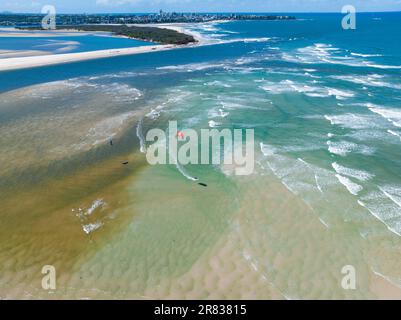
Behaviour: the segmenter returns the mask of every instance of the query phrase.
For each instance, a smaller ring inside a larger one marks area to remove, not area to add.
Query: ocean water
[[[400,13],[358,14],[357,30],[343,30],[339,14],[299,14],[296,21],[246,21],[184,25],[186,29],[205,37],[204,46],[0,73],[0,177],[0,262],[0,297],[96,299],[100,298],[309,299],[401,298],[401,36]],[[167,128],[169,120],[177,120],[180,128],[255,129],[255,170],[251,176],[235,176],[230,168],[215,165],[149,166],[142,151],[147,146],[143,138],[151,128]],[[43,265],[55,265],[57,272],[57,290],[47,292],[40,287]],[[341,269],[348,264],[356,270],[356,290],[343,290]],[[199,187],[198,182],[207,183],[207,188]],[[99,36],[97,46],[105,45]]]

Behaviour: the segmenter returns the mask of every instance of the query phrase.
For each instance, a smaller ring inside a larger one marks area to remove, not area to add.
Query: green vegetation
[[[180,33],[174,30],[158,28],[156,27],[141,27],[137,26],[117,25],[76,25],[70,26],[65,25],[56,27],[59,29],[70,29],[82,31],[93,31],[110,32],[116,35],[157,43],[166,44],[182,45],[197,42],[191,35]],[[33,29],[31,28],[24,28],[27,29]]]
[[[141,27],[137,26],[117,25],[82,25],[78,26],[74,26],[71,28],[84,31],[98,31],[111,32],[117,35],[124,36],[128,37],[157,43],[181,45],[196,42],[194,38],[190,35],[183,34],[178,32],[174,30],[165,29],[154,27]],[[60,28],[66,28],[64,25]]]

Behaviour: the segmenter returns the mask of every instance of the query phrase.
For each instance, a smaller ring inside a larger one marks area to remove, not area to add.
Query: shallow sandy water
[[[1,167],[0,298],[53,299],[100,299],[104,298],[141,299],[348,299],[395,298],[400,297],[401,240],[357,203],[335,178],[334,174],[320,168],[309,168],[298,159],[271,154],[257,161],[264,167],[245,179],[223,175],[221,168],[209,166],[187,167],[191,175],[198,177],[209,186],[205,188],[184,177],[175,166],[147,167],[144,155],[140,153],[136,129],[144,111],[131,100],[125,101],[123,91],[129,98],[138,94],[133,88],[122,86],[116,95],[114,90],[99,93],[99,87],[78,84],[55,83],[49,93],[44,87],[25,88],[26,96],[14,100],[16,92],[6,93],[3,112],[14,121],[0,129],[3,144],[8,152],[3,152],[0,156],[5,166]],[[48,264],[55,265],[57,272],[57,291],[48,292],[41,289],[41,268]],[[341,268],[346,265],[353,265],[357,272],[357,289],[348,291],[341,288]],[[200,106],[194,95],[183,93],[183,106],[174,99],[171,103],[186,120],[193,115],[187,104],[196,108]],[[171,115],[162,116],[154,122],[145,120],[143,125],[164,125]],[[74,91],[74,98],[64,102],[58,98]],[[32,93],[38,94],[32,106],[27,103]],[[57,110],[51,109],[54,101],[62,101]],[[162,105],[163,97],[155,101],[153,106]],[[22,116],[27,110],[33,114],[31,118]],[[111,135],[114,141],[113,147],[108,142]],[[302,174],[308,170],[314,173],[306,176]],[[49,103],[37,102],[44,97]],[[97,129],[103,136],[92,134]]]
[[[110,207],[119,206],[117,217],[89,236],[83,233],[73,215],[69,219],[59,220],[62,210],[54,214],[61,229],[59,236],[38,234],[29,246],[13,246],[13,259],[5,263],[9,270],[1,277],[12,285],[2,297],[98,299],[105,298],[142,299],[347,299],[398,298],[401,290],[389,281],[374,274],[370,268],[373,262],[388,274],[397,274],[398,239],[382,239],[381,243],[376,242],[379,236],[366,240],[344,220],[327,228],[309,206],[294,196],[272,176],[228,181],[225,177],[204,170],[197,172],[210,186],[205,189],[185,179],[171,166],[141,168],[134,176],[101,191],[102,195],[119,193],[114,202],[105,197]],[[40,283],[39,260],[42,264],[49,257],[58,257],[58,289],[52,293],[45,292],[38,287]],[[341,267],[350,264],[356,267],[357,273],[357,290],[348,291],[341,288]],[[38,251],[49,253],[40,259],[27,258],[26,253],[37,251],[41,244],[47,244]],[[56,255],[60,248],[67,248],[68,256]],[[32,227],[37,232],[47,228],[38,223]],[[14,273],[21,265],[23,272]],[[378,235],[382,227],[378,223]],[[68,239],[60,240],[68,233]],[[126,205],[121,209],[122,200]],[[102,196],[99,194],[88,199]]]

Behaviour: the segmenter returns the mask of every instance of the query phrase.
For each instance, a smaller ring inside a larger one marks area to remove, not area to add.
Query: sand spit
[[[127,55],[139,54],[151,52],[171,50],[183,46],[169,45],[156,45],[152,46],[143,46],[131,48],[101,50],[86,52],[73,53],[53,55],[49,55],[28,57],[23,57],[0,59],[0,71],[4,71],[36,67],[81,61]]]
[[[140,54],[158,51],[163,51],[194,46],[205,44],[205,40],[201,34],[190,31],[183,27],[186,25],[166,24],[161,25],[146,25],[173,30],[183,33],[191,35],[197,40],[197,44],[177,45],[162,45],[144,46],[129,48],[112,49],[73,53],[61,54],[52,54],[37,56],[27,56],[21,57],[11,56],[9,57],[3,55],[4,59],[0,59],[0,71],[5,71],[28,68],[38,67],[59,64],[104,58],[118,56]],[[22,32],[18,36],[23,37],[42,36],[52,36],[51,32],[24,33]],[[87,35],[88,33],[79,32],[79,31],[74,32],[69,30],[64,30],[65,34],[55,33],[56,36],[65,35]],[[0,32],[0,36],[7,37],[13,37],[17,35],[17,32],[9,33]],[[1,27],[0,31],[4,31]],[[92,32],[89,34],[97,34]]]

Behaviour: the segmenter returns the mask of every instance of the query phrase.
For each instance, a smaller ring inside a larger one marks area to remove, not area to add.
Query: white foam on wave
[[[75,91],[73,93],[94,92],[99,92],[104,95],[107,95],[113,98],[114,101],[121,102],[129,102],[137,100],[142,96],[142,92],[138,89],[127,84],[116,82],[104,84],[94,81],[101,77],[87,77],[73,78],[66,80],[47,83],[43,84],[48,90],[53,91],[56,89],[64,89],[69,88]],[[40,90],[35,90],[35,95],[41,93]]]
[[[328,222],[327,224],[322,218],[319,218],[319,220],[328,230],[329,228]]]
[[[295,92],[304,94],[310,97],[321,97],[321,98],[334,96],[337,100],[343,100],[354,97],[355,95],[353,92],[326,87],[319,87],[301,83],[297,83],[291,80],[284,80],[277,83],[278,82],[263,81],[263,85],[260,86],[260,88],[272,94],[280,94],[288,92]]]
[[[379,191],[373,191],[364,197],[361,198],[358,202],[361,206],[365,207],[372,215],[385,224],[390,231],[400,236],[401,236],[401,217],[400,196],[401,186],[384,186],[379,187]]]
[[[201,44],[201,45],[205,46],[212,45],[218,45],[236,43],[257,43],[268,42],[272,39],[267,37],[257,38],[242,38],[224,39],[215,37],[211,37]]]
[[[355,178],[364,181],[371,178],[370,174],[361,171],[343,167],[336,167],[341,174],[320,168],[311,164],[300,158],[295,160],[278,154],[280,149],[264,143],[260,143],[261,151],[265,157],[266,164],[274,174],[290,192],[298,196],[313,209],[317,205],[320,209],[322,205],[327,206],[327,202],[335,204],[331,201],[338,201],[338,186],[341,185],[353,196],[359,196],[364,187],[354,182],[349,178]],[[382,191],[372,192],[366,194],[357,200],[359,204],[365,208],[370,212],[378,219],[387,225],[388,229],[396,234],[401,235],[401,212],[399,204],[401,201],[401,186],[388,186]],[[321,220],[322,224],[327,225],[326,221]],[[387,193],[392,197],[388,197],[383,191]]]
[[[201,71],[216,68],[222,68],[226,65],[224,64],[203,63],[192,63],[194,64],[179,65],[175,65],[160,67],[157,68],[157,70],[164,70],[175,71],[188,72]]]
[[[341,165],[335,162],[331,164],[333,168],[337,173],[338,174],[354,178],[360,181],[366,181],[372,179],[374,176],[374,174],[369,173],[365,171],[349,168]]]
[[[295,91],[293,92],[305,93],[314,92],[318,90],[318,88],[309,86],[307,85],[298,84],[290,80],[284,80],[277,83],[265,81],[264,85],[260,87],[260,88],[273,94],[282,94],[280,93]]]
[[[330,172],[324,169],[319,168],[308,163],[304,160],[300,158],[294,159],[278,154],[282,150],[264,143],[260,143],[260,149],[264,157],[266,157],[268,167],[281,181],[286,188],[296,195],[303,195],[307,198],[314,198],[313,194],[317,192],[322,195],[325,189],[330,185],[334,183],[335,179],[330,178]]]
[[[374,153],[375,149],[372,148],[364,145],[359,145],[352,142],[346,141],[342,141],[334,142],[329,140],[328,142],[327,140],[328,150],[329,152],[343,157],[352,152],[360,153],[366,155],[370,155]]]
[[[374,117],[368,115],[360,114],[346,113],[348,114],[332,115],[325,115],[324,118],[329,121],[332,125],[336,125],[340,126],[344,128],[355,129],[370,129],[378,126],[377,122]]]
[[[229,114],[229,112],[225,112],[224,109],[219,109],[220,116],[223,118],[227,117]]]
[[[386,185],[388,186],[382,186],[378,188],[391,200],[397,205],[401,208],[401,187],[394,186],[390,186]]]
[[[219,87],[229,88],[233,87],[229,84],[221,82],[223,81],[216,81],[218,80],[204,83],[205,86],[212,86]]]
[[[401,133],[398,133],[392,130],[387,130],[387,132],[394,136],[398,137],[398,139],[399,137],[401,141]]]
[[[83,231],[87,234],[89,234],[96,230],[97,230],[103,226],[103,223],[99,221],[98,222],[87,224],[82,226]]]
[[[367,54],[357,53],[351,52],[352,57],[353,56],[364,57],[379,57],[384,55],[378,54]]]
[[[143,126],[143,121],[142,119],[138,122],[136,130],[136,134],[140,142],[140,152],[142,153],[146,153],[146,146],[145,139],[143,135],[142,124]]]
[[[106,204],[103,199],[96,199],[89,208],[85,210],[81,208],[76,209],[72,209],[72,212],[77,212],[76,215],[81,221],[86,221],[90,215],[91,216],[97,209],[103,208],[107,205]]]
[[[344,99],[353,97],[356,95],[353,93],[348,91],[336,89],[331,88],[327,88],[329,97],[330,96],[334,96],[339,100],[344,100]]]
[[[359,64],[355,66],[362,67],[367,67],[381,69],[401,69],[401,66],[389,65],[385,65],[377,64],[369,62],[364,61],[360,64]]]
[[[118,83],[116,82],[117,83],[105,84],[97,85],[99,89],[103,94],[107,94],[113,97],[114,100],[117,101],[125,102],[129,102],[137,100],[142,96],[142,92],[138,89],[130,86],[131,85]]]
[[[88,215],[92,215],[96,210],[97,209],[104,206],[105,205],[105,201],[104,203],[103,199],[98,199],[94,201],[90,208],[88,208],[86,212],[84,214],[88,216]]]
[[[210,128],[214,128],[220,126],[221,124],[221,123],[211,120],[208,122]]]
[[[115,79],[124,78],[135,77],[143,75],[147,75],[149,73],[144,73],[128,71],[122,71],[124,72],[113,73],[109,73],[96,76],[92,76],[87,79],[91,81],[97,80],[106,79]]]
[[[363,187],[353,182],[348,178],[339,174],[336,174],[336,176],[340,183],[345,186],[348,191],[353,195],[358,195],[359,192],[363,190]]]
[[[160,117],[161,113],[161,112],[155,109],[152,109],[151,112],[147,113],[146,116],[147,117],[153,120],[154,120]]]
[[[357,145],[356,144],[344,141],[338,142],[327,141],[328,149],[330,153],[342,156],[346,156],[349,153],[356,149]]]
[[[238,41],[242,41],[246,43],[253,42],[267,42],[272,39],[267,37],[264,37],[260,38],[250,38],[238,39]]]
[[[384,76],[376,74],[372,74],[368,75],[360,75],[338,76],[331,76],[331,78],[340,80],[354,83],[359,84],[366,86],[377,87],[384,87],[396,89],[401,89],[401,85],[399,84],[395,84],[383,81],[381,80],[385,77]]]
[[[261,142],[261,150],[265,157],[266,164],[274,174],[290,192],[298,196],[307,204],[312,208],[318,208],[319,218],[322,224],[329,228],[330,224],[326,222],[328,215],[323,215],[326,211],[321,209],[341,205],[338,202],[339,190],[339,186],[345,187],[345,192],[357,198],[358,203],[371,212],[379,219],[386,224],[391,231],[400,235],[401,229],[401,212],[400,207],[382,192],[369,193],[365,194],[360,198],[363,186],[351,180],[355,178],[361,181],[366,181],[374,175],[358,170],[336,166],[338,173],[318,167],[300,158],[295,160],[278,154],[280,149]],[[391,186],[393,189],[387,188],[385,191],[390,194],[395,202],[401,202],[401,186]]]
[[[372,272],[376,275],[382,278],[391,284],[399,288],[401,288],[401,279],[398,279],[393,277],[387,276],[377,271],[372,268],[371,267]]]
[[[276,153],[276,149],[273,147],[269,145],[265,144],[261,142],[260,144],[260,148],[263,155],[266,156],[270,156],[275,154]]]
[[[262,110],[262,108],[260,107],[253,106],[249,105],[250,100],[245,101],[242,99],[234,99],[236,100],[231,99],[230,101],[224,100],[226,101],[220,101],[221,107],[222,105],[223,110],[242,110],[246,109],[257,110]],[[255,97],[254,99],[253,103],[256,99]],[[223,98],[226,99],[227,97]]]
[[[360,54],[356,53],[349,55],[347,51],[334,47],[330,44],[318,43],[302,48],[297,49],[296,54],[283,54],[281,58],[288,61],[297,63],[312,64],[323,63],[343,65],[355,67],[366,67],[382,69],[401,69],[401,66],[387,65],[379,64],[368,60]]]
[[[369,109],[371,111],[377,114],[378,114],[390,122],[395,126],[401,128],[401,109],[387,108],[381,107],[368,103],[366,104],[365,104]]]
[[[316,144],[311,144],[313,143],[306,144],[301,141],[293,141],[295,145],[286,145],[279,147],[281,148],[269,146],[262,143],[261,142],[260,147],[262,154],[266,156],[276,154],[274,153],[279,153],[283,154],[288,153],[297,153],[321,150],[322,148],[320,145]],[[303,160],[299,158],[299,161],[303,161]]]
[[[332,199],[337,199],[339,181],[331,171],[319,167],[300,158],[295,159],[278,154],[281,149],[261,142],[260,146],[266,162],[267,166],[280,181],[287,190],[297,196],[317,214],[320,222],[325,228],[330,228],[330,224],[327,221],[327,216],[321,206],[328,207],[328,203],[331,203]],[[263,159],[260,163],[263,170],[264,168]],[[354,186],[353,192],[359,190]],[[348,184],[349,189],[351,184]]]
[[[229,114],[229,112],[227,112],[223,109],[225,108],[223,107],[216,110],[217,109],[212,109],[208,111],[208,115],[209,119],[218,118],[222,118],[222,119],[226,118]]]
[[[77,211],[76,216],[80,219],[81,223],[81,226],[83,230],[86,234],[89,234],[103,226],[103,223],[99,220],[93,223],[86,223],[95,212],[99,210],[105,208],[106,204],[103,199],[96,199],[92,204],[87,210],[80,208],[76,210],[72,209],[73,212]]]

